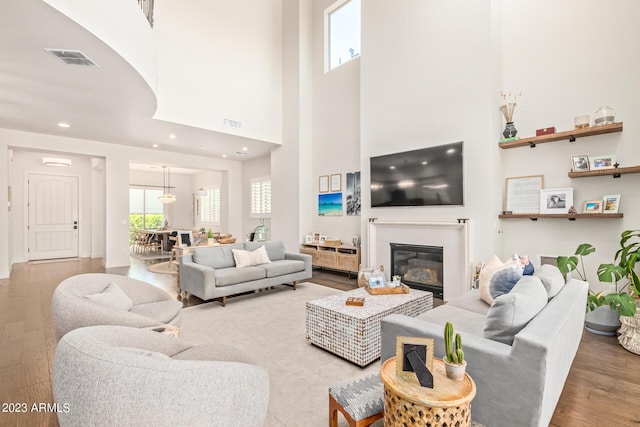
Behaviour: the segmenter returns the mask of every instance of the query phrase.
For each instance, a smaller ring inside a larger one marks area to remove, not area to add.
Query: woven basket
[[[236,238],[230,237],[232,238],[224,238],[218,239],[218,243],[223,244],[232,244],[236,242]]]

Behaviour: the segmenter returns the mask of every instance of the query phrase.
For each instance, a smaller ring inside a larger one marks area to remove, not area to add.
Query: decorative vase
[[[615,119],[615,110],[607,105],[599,108],[594,114],[594,122],[595,126],[605,125],[614,123]]]
[[[513,122],[507,122],[505,128],[503,132],[503,137],[506,138],[512,138],[516,136],[517,134],[517,130],[515,127]]]
[[[621,328],[620,326],[618,339],[619,343],[627,350],[640,356],[640,308],[639,306],[634,317],[624,316],[620,316]]]
[[[260,242],[264,242],[269,241],[270,237],[269,229],[264,223],[264,219],[260,217],[260,225],[257,226],[254,230],[255,235],[254,236],[254,241]]]
[[[453,364],[449,362],[445,356],[443,359],[445,366],[446,377],[454,381],[460,381],[464,380],[465,373],[467,364],[466,360],[461,364]]]

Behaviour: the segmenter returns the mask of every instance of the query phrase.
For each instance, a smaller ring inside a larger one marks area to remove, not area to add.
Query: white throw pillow
[[[536,269],[533,275],[534,276],[539,278],[545,287],[548,294],[548,298],[551,299],[560,292],[565,283],[564,277],[560,271],[556,266],[549,264],[545,264]]]
[[[237,268],[241,268],[263,264],[269,263],[271,262],[268,256],[265,246],[262,246],[257,249],[253,251],[249,251],[236,249],[232,249],[233,254],[236,265]]]
[[[133,307],[133,302],[116,283],[112,282],[100,293],[87,295],[84,297],[91,301],[102,305],[123,310],[128,311]]]

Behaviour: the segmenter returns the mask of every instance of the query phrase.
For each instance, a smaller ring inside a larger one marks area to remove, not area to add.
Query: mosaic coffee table
[[[354,290],[307,302],[306,307],[306,337],[313,344],[354,363],[362,367],[379,358],[381,351],[381,320],[391,314],[401,314],[414,317],[433,308],[433,294],[429,292],[413,289],[407,294],[370,295],[363,287]],[[365,298],[364,306],[349,306],[345,304],[348,297],[360,297]]]

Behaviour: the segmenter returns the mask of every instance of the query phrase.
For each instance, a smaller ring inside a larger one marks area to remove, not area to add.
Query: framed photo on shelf
[[[385,287],[385,281],[384,274],[382,273],[371,273],[368,280],[369,287],[373,289],[377,288],[381,288]]]
[[[590,170],[589,156],[585,154],[571,156],[572,168],[572,172],[581,172]]]
[[[608,214],[611,213],[618,213],[621,195],[617,194],[615,195],[607,195],[603,196],[603,206],[602,213]]]
[[[305,236],[305,242],[306,244],[310,244],[313,243],[313,236],[310,234]]]
[[[331,177],[331,182],[330,191],[333,192],[338,192],[342,190],[341,183],[342,174],[332,174]]]
[[[609,169],[614,168],[615,160],[615,155],[604,155],[602,156],[592,156],[590,159],[590,163],[591,169]]]
[[[318,243],[320,240],[321,233],[319,232],[313,232],[312,235],[312,242],[314,243]]]
[[[540,210],[540,192],[543,187],[544,181],[543,175],[533,175],[529,176],[512,177],[506,178],[506,203],[505,210],[514,213],[538,213]]]
[[[555,189],[544,189],[540,191],[540,213],[545,214],[567,214],[573,205],[573,188],[559,188]]]
[[[320,193],[324,193],[329,192],[329,177],[328,175],[324,175],[319,177],[319,191]]]
[[[319,238],[319,243],[324,244],[327,238],[327,236],[325,235],[320,235]]]
[[[602,213],[603,205],[603,200],[588,200],[590,201],[585,201],[582,213],[587,214]]]

